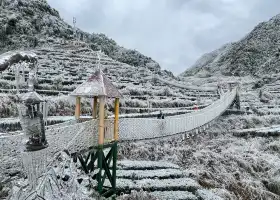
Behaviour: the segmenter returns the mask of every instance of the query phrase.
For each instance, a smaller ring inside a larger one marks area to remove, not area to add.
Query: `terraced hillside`
[[[73,28],[62,19],[57,11],[49,6],[46,0],[22,0],[18,1],[10,0],[4,0],[0,7],[0,53],[10,50],[25,49],[33,51],[38,55],[38,82],[37,91],[48,98],[50,102],[50,106],[49,115],[73,115],[74,109],[74,100],[68,98],[69,92],[73,91],[77,85],[83,82],[96,69],[97,63],[97,51],[101,50],[103,53],[101,57],[101,64],[104,72],[118,87],[125,96],[121,103],[121,113],[147,112],[159,110],[182,109],[188,109],[195,103],[201,105],[207,104],[212,101],[207,99],[210,94],[212,100],[218,98],[215,92],[204,93],[200,95],[196,91],[187,92],[188,90],[162,81],[174,82],[179,80],[172,73],[165,70],[161,70],[159,64],[150,58],[141,54],[135,50],[130,50],[120,46],[113,40],[102,34],[98,34],[94,33],[90,34],[78,29]],[[23,75],[21,87],[21,92],[26,92],[26,80],[28,75],[29,67],[23,63],[22,66],[13,66],[1,69],[0,88],[0,117],[17,117],[17,110],[14,102],[16,101],[14,96],[15,90],[14,73],[18,67]],[[82,114],[86,115],[90,113],[90,100],[83,100]],[[156,72],[162,80],[156,80],[151,78]],[[110,101],[109,104],[109,111],[112,109]],[[180,85],[186,85],[185,81]]]
[[[120,46],[112,39],[108,38],[105,34],[93,33],[88,33],[77,28],[75,28],[65,22],[60,16],[59,12],[49,5],[46,0],[1,0],[0,5],[0,53],[21,48],[31,47],[32,48],[40,47],[44,45],[54,45],[59,40],[67,42],[74,38],[87,43],[90,48],[94,50],[102,50],[107,55],[115,60],[132,65],[146,67],[153,69],[159,69],[160,67],[157,62],[135,50],[131,50]]]
[[[102,53],[100,54],[100,64],[103,71],[119,89],[125,98],[121,102],[121,113],[144,112],[160,110],[183,109],[192,106],[197,103],[200,105],[210,104],[213,100],[217,99],[218,95],[216,91],[205,91],[199,92],[192,90],[181,88],[171,84],[172,82],[181,83],[176,80],[166,71],[154,71],[148,67],[131,66],[114,60]],[[37,76],[38,84],[36,87],[37,92],[45,96],[50,101],[49,115],[74,115],[74,100],[68,96],[76,87],[84,81],[97,69],[99,52],[91,50],[84,42],[73,41],[65,44],[59,43],[55,45],[30,50],[38,55],[38,69]],[[15,68],[19,67],[24,75],[21,85],[21,92],[25,92],[27,88],[27,78],[30,68],[27,63],[20,66],[16,65],[12,65],[2,72],[2,78],[0,79],[1,91],[0,89],[2,102],[10,106],[2,106],[2,117],[18,116],[15,107],[13,94],[15,91]],[[85,99],[82,103],[82,114],[87,115],[91,112],[91,99]],[[152,79],[155,73],[164,80],[169,82]],[[109,111],[113,110],[111,104],[109,103]]]

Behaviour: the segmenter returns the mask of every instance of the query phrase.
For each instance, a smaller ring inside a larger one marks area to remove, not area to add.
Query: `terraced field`
[[[59,43],[51,46],[41,47],[31,51],[38,55],[37,76],[37,82],[36,91],[47,99],[49,103],[49,116],[74,116],[74,99],[68,96],[76,87],[87,79],[97,68],[99,62],[98,53],[100,56],[100,65],[103,71],[112,82],[117,86],[124,97],[121,101],[121,113],[125,114],[132,113],[142,113],[158,111],[158,110],[167,111],[171,109],[176,110],[181,110],[190,108],[195,104],[200,106],[207,105],[215,100],[219,97],[216,91],[203,91],[179,87],[176,85],[184,85],[188,87],[196,86],[191,83],[182,82],[176,79],[164,70],[160,71],[157,67],[137,67],[118,62],[99,52],[94,51],[87,47],[86,43],[80,42],[76,43],[72,41],[68,43]],[[19,68],[21,76],[20,79],[20,87],[19,91],[23,93],[27,91],[27,80],[30,67],[28,63],[18,65],[12,65],[2,72],[0,80],[0,112],[2,118],[11,117],[17,117],[16,101],[15,76],[16,68]],[[91,113],[92,99],[82,99],[82,115],[88,115]],[[108,104],[109,108],[109,112],[113,111],[113,102],[109,99]],[[153,79],[154,74],[161,78]]]

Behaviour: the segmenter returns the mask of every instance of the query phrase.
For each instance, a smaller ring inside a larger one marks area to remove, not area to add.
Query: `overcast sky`
[[[57,9],[64,20],[72,24],[72,19],[75,15],[77,19],[77,26],[81,29],[88,32],[104,33],[121,45],[127,48],[135,49],[159,62],[162,68],[170,70],[175,74],[179,74],[189,67],[203,54],[212,51],[226,43],[240,39],[257,25],[259,22],[267,20],[280,12],[280,0],[47,0],[51,6]]]

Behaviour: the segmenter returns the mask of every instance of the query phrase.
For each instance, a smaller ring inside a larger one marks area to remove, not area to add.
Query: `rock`
[[[70,177],[69,175],[65,175],[62,179],[63,181],[67,181],[71,178]]]
[[[9,173],[9,176],[13,177],[19,174],[21,172],[19,170],[13,169],[15,170],[11,170]]]
[[[81,178],[77,179],[78,183],[81,184],[83,180],[84,179]]]

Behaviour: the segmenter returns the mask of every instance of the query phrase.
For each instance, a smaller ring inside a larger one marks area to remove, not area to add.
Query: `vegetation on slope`
[[[276,15],[276,16],[270,19],[269,21],[258,24],[252,31],[239,41],[229,44],[225,45],[219,49],[210,53],[203,55],[192,67],[180,75],[183,76],[189,76],[197,74],[204,74],[207,72],[212,75],[221,73],[221,74],[229,76],[245,76],[247,75],[260,76],[263,74],[271,74],[280,72],[279,46],[280,34],[280,15]]]
[[[149,57],[147,57],[135,50],[131,50],[121,47],[113,40],[102,34],[98,34],[94,33],[90,34],[82,31],[78,29],[75,36],[73,27],[63,21],[58,12],[49,6],[46,0],[5,0],[0,7],[0,53],[9,50],[17,49],[21,47],[33,48],[44,45],[52,45],[56,40],[60,39],[61,41],[70,40],[76,37],[85,42],[94,50],[101,50],[110,57],[118,61],[134,66],[144,66],[154,70],[160,70],[159,64]]]

